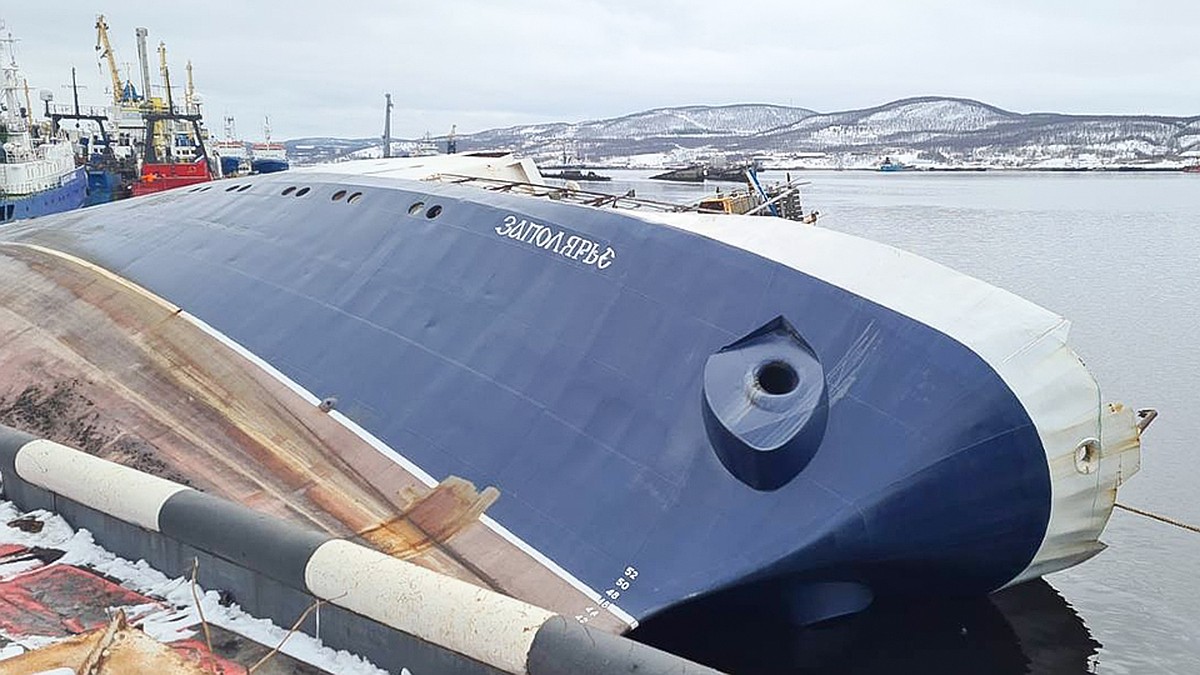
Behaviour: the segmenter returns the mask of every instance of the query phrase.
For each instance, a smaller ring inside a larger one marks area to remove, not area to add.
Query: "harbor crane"
[[[158,48],[158,52],[160,60],[160,73],[162,77],[166,94],[167,111],[174,111],[169,73],[165,43],[160,41]]]
[[[106,60],[110,76],[112,80],[112,92],[114,104],[119,105],[123,102],[123,87],[116,61],[115,54],[112,48],[108,33],[108,26],[103,15],[98,15],[95,26],[97,33],[97,42],[95,48],[99,53],[100,58]]]

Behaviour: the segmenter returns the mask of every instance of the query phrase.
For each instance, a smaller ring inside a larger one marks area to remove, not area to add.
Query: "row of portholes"
[[[233,184],[226,188],[224,192],[244,192],[250,189],[254,185],[250,184]],[[191,193],[208,191],[214,186],[210,184],[206,184],[191,188],[188,192]]]
[[[414,216],[421,215],[424,211],[424,216],[429,219],[437,218],[442,212],[443,206],[434,204],[426,209],[426,204],[420,200],[409,206],[408,213]],[[347,190],[341,189],[333,193],[331,201],[338,202],[344,199],[346,203],[351,204],[358,202],[364,194],[358,191],[348,194]],[[290,186],[281,191],[283,196],[291,195],[297,197],[302,197],[310,192],[310,187],[302,187]],[[235,184],[226,188],[225,192],[245,192],[251,188],[253,184]],[[188,192],[201,192],[211,189],[211,184],[193,188]]]
[[[424,212],[424,216],[429,219],[433,219],[439,216],[443,209],[441,205],[435,205],[429,206],[427,210],[425,203],[420,200],[411,204],[408,210],[409,215],[417,216]]]
[[[352,204],[360,200],[362,196],[362,192],[355,192],[348,195],[346,190],[338,190],[331,196],[331,200],[337,202],[345,198],[346,203]]]

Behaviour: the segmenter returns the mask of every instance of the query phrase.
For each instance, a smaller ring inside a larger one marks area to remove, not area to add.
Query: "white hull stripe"
[[[321,399],[242,345],[204,321],[131,281],[80,258],[38,245],[26,244],[11,244],[28,248],[67,260],[104,276],[155,302],[196,327],[260,369],[311,405],[320,405]],[[489,516],[483,514],[479,519],[482,524],[513,545],[598,605],[603,604],[601,594]],[[423,469],[380,439],[338,411],[331,410],[330,417],[429,487],[435,487],[439,481]],[[607,604],[608,610],[632,629],[638,626],[637,620],[615,604]]]

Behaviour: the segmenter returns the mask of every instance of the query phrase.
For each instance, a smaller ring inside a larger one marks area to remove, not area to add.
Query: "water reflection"
[[[975,673],[983,675],[1017,675],[1027,673],[1081,674],[1094,672],[1093,659],[1101,645],[1090,634],[1082,619],[1058,592],[1041,579],[986,597],[937,601],[881,601],[863,614],[808,628],[787,630],[738,618],[735,622],[720,607],[697,605],[672,611],[646,622],[633,633],[634,638],[736,675],[855,673],[924,674]]]

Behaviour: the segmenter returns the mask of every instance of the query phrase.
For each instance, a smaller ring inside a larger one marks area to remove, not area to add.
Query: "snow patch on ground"
[[[59,550],[65,554],[51,565],[69,565],[93,570],[120,582],[123,587],[163,601],[167,606],[145,605],[126,609],[132,622],[142,624],[146,633],[164,642],[193,637],[200,622],[189,579],[169,578],[142,560],[134,562],[118,557],[97,545],[90,532],[84,529],[76,531],[60,516],[41,510],[23,514],[10,502],[0,501],[0,524],[28,515],[44,523],[40,532],[30,533],[11,527],[0,526],[0,543]],[[240,634],[268,647],[278,645],[289,632],[267,620],[252,617],[236,605],[222,606],[218,592],[197,588],[204,617],[209,623]],[[321,641],[298,631],[289,638],[280,651],[308,664],[338,675],[386,675],[384,671],[358,656],[326,647]],[[20,636],[4,636],[13,642],[0,650],[0,660],[52,643],[52,638]],[[0,580],[8,580],[39,565],[35,562],[0,565]]]

